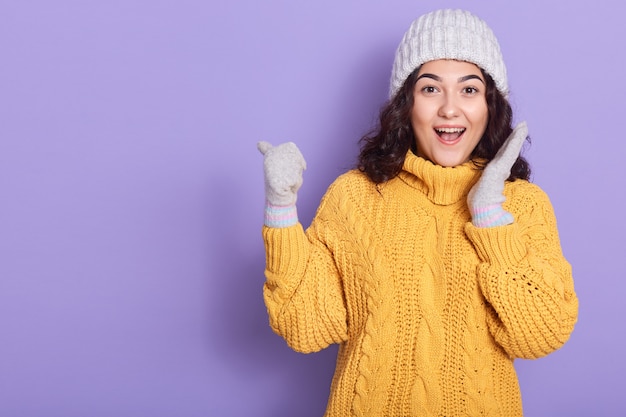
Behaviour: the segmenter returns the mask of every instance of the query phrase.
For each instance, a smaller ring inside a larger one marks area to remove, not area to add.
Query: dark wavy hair
[[[414,101],[414,86],[417,79],[419,67],[409,75],[409,76],[395,95],[380,111],[378,126],[360,139],[360,153],[358,157],[357,168],[368,176],[374,183],[379,184],[387,181],[397,176],[401,170],[407,153],[410,149],[416,154],[416,142],[410,120],[410,116]],[[494,156],[512,131],[512,108],[508,101],[500,91],[496,88],[495,83],[490,75],[481,70],[486,81],[486,99],[489,117],[485,132],[470,156],[470,160],[481,170]],[[530,165],[524,157],[519,156],[513,166],[508,180],[524,179],[529,180],[531,173]]]

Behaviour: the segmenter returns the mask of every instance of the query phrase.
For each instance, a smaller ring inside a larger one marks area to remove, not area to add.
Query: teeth
[[[460,133],[464,131],[466,129],[462,128],[437,128],[436,131],[440,133]]]

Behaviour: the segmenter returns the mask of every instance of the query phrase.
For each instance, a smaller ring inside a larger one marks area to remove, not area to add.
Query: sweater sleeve
[[[319,219],[332,212],[327,206],[328,194],[322,202],[311,227],[305,232],[301,224],[285,228],[271,228],[264,226],[262,231],[266,254],[266,280],[263,291],[271,328],[283,337],[291,348],[297,351],[306,353],[318,351],[334,343],[341,343],[347,339],[346,311],[340,275],[335,265],[333,254],[322,236],[332,236],[332,228],[324,235],[318,233],[320,224],[327,225],[333,223]]]
[[[505,207],[515,216],[515,222],[509,225],[491,228],[477,228],[470,223],[466,224],[466,234],[473,243],[481,262],[478,271],[479,286],[490,307],[488,323],[492,335],[511,357],[531,359],[542,357],[558,349],[568,340],[577,320],[578,302],[574,289],[571,267],[562,253],[553,209],[547,195],[535,185],[524,182],[519,187],[509,187]]]

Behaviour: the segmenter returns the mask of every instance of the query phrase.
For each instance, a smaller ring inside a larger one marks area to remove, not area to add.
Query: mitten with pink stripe
[[[472,223],[478,227],[492,227],[506,225],[513,223],[514,219],[511,213],[503,209],[502,204],[505,200],[503,193],[505,182],[510,175],[511,169],[519,155],[522,146],[527,136],[527,126],[524,121],[517,125],[491,161],[485,167],[481,177],[471,190],[468,196],[468,204],[472,218]]]
[[[257,144],[258,149],[264,156],[265,193],[266,197],[264,224],[269,227],[278,228],[293,226],[298,222],[296,206],[297,192],[303,181],[302,173],[306,168],[306,163],[300,151],[294,143],[290,142],[274,146],[267,142],[262,141]]]

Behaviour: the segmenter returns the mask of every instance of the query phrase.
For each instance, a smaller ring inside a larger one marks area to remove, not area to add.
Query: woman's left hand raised
[[[505,200],[503,193],[505,182],[510,175],[511,169],[518,157],[522,146],[527,137],[528,131],[526,122],[520,122],[514,129],[495,156],[487,165],[478,181],[469,192],[467,201],[472,217],[472,223],[478,227],[492,227],[510,224],[514,221],[512,214],[503,209],[502,204]]]

